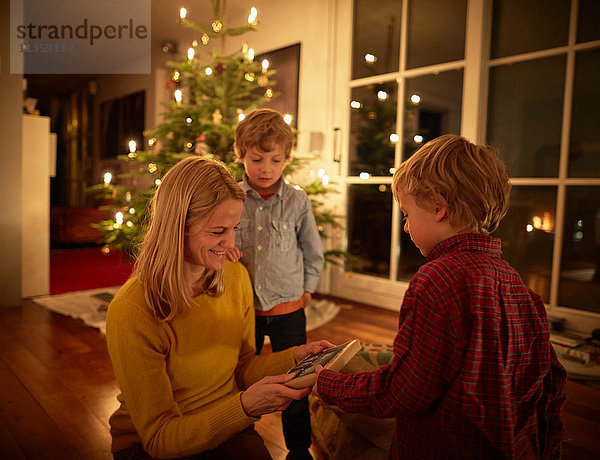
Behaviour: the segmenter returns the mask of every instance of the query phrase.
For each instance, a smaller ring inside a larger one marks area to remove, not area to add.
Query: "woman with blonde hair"
[[[208,459],[245,457],[255,459],[271,458],[253,424],[260,415],[284,409],[293,400],[302,399],[311,389],[296,390],[283,385],[292,375],[282,375],[306,356],[331,346],[330,342],[322,341],[267,355],[255,355],[253,294],[248,274],[243,265],[226,260],[226,250],[234,246],[234,237],[245,197],[244,193],[221,163],[191,156],[175,164],[165,175],[151,203],[149,227],[140,248],[133,275],[121,288],[110,305],[107,317],[107,338],[109,353],[121,392],[118,398],[120,406],[110,418],[113,455],[115,459],[187,458]]]

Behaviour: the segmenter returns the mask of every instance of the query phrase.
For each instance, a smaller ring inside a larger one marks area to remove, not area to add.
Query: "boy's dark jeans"
[[[256,322],[256,341],[257,355],[263,347],[265,335],[270,337],[272,350],[275,352],[284,350],[293,346],[306,344],[306,319],[304,309],[302,308],[295,312],[283,315],[267,316],[255,316]],[[289,450],[299,450],[308,449],[311,444],[311,431],[308,396],[301,400],[292,402],[282,413],[282,419],[283,431],[286,445]]]

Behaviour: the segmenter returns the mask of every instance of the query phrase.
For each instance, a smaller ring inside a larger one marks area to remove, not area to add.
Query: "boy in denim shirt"
[[[316,288],[324,260],[322,242],[318,232],[309,198],[304,191],[296,189],[284,182],[282,172],[291,155],[293,133],[279,112],[269,109],[259,109],[248,115],[236,128],[235,152],[246,169],[241,185],[247,196],[235,240],[237,246],[227,254],[231,260],[241,260],[248,270],[254,286],[257,354],[261,351],[265,336],[269,335],[273,351],[279,351],[306,343],[306,321],[304,309],[311,301],[311,294]],[[283,431],[287,447],[290,451],[287,458],[312,458],[308,450],[311,443],[311,434],[308,398],[293,402],[282,414]]]

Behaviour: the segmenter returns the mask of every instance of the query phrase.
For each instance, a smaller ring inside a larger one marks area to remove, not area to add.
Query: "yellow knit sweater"
[[[181,457],[196,454],[216,447],[257,420],[245,415],[240,399],[241,391],[264,376],[284,373],[294,365],[293,348],[277,353],[255,356],[253,293],[247,271],[242,265],[227,262],[225,268],[225,292],[221,297],[199,296],[194,299],[195,307],[188,313],[177,317],[168,323],[159,322],[147,308],[141,284],[134,276],[120,289],[108,309],[106,329],[109,354],[122,393],[117,397],[121,405],[110,418],[113,453],[138,443],[142,443],[147,453],[155,458]]]

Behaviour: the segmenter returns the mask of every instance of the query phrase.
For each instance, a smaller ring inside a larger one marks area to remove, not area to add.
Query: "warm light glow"
[[[421,143],[423,140],[423,136],[416,134],[413,138],[414,142],[419,143]]]
[[[352,102],[351,100],[350,106],[355,109],[360,109],[362,105],[359,101],[358,101],[353,100]]]
[[[135,140],[130,140],[128,144],[129,146],[130,153],[132,153],[136,152],[137,146]]]
[[[188,59],[191,60],[194,58],[195,52],[194,48],[193,47],[189,47],[191,48],[188,48],[187,55]]]
[[[176,82],[179,81],[180,76],[180,72],[177,70],[173,71],[172,80]]]
[[[133,222],[131,221],[127,221],[126,225],[131,228],[134,226]]]
[[[150,173],[152,173],[156,172],[158,168],[156,164],[155,163],[151,163],[148,165],[148,169]]]
[[[302,190],[302,188],[298,185],[294,185],[294,188],[297,190]]]
[[[129,214],[134,215],[136,214],[136,212],[135,208],[129,208]]]
[[[131,200],[132,196],[130,191],[127,191],[125,195],[125,198],[126,202],[131,202]]]
[[[263,59],[262,63],[262,67],[263,71],[266,71],[268,69],[269,65],[269,61],[267,59]]]
[[[119,211],[115,215],[115,222],[120,225],[123,224],[123,213]]]
[[[180,7],[180,13],[179,11],[180,19],[185,20],[187,16],[187,12],[186,8],[182,7],[181,9]]]
[[[215,20],[211,25],[214,32],[218,32],[222,29],[223,25],[221,21],[219,20]]]
[[[320,168],[317,172],[317,174],[319,178],[323,178],[323,177],[325,174],[325,170],[322,168]]]
[[[198,42],[198,41],[194,39],[192,42],[192,46],[195,47],[197,47],[199,43]]]
[[[365,55],[365,61],[370,64],[374,63],[378,59],[372,54],[368,53],[366,54]]]
[[[192,148],[193,146],[193,144],[191,142],[187,142],[189,143],[186,143],[186,147],[188,148]]]
[[[209,41],[210,37],[205,33],[201,36],[201,40],[203,44],[203,45],[207,45]]]
[[[161,184],[161,180],[160,179],[156,179],[155,181],[155,185],[158,186]]]
[[[542,223],[542,227],[541,227],[543,231],[549,232],[553,230],[553,225],[550,213],[546,211],[543,214]]]
[[[272,98],[274,93],[273,92],[271,88],[270,88],[268,89],[267,89],[265,93],[265,97],[268,99]]]
[[[253,61],[255,56],[255,52],[253,48],[249,48],[248,51],[248,59],[251,61]]]
[[[292,121],[292,115],[290,114],[285,114],[284,117],[283,117],[286,124],[290,125]]]
[[[323,186],[327,186],[329,183],[330,178],[329,177],[328,175],[324,174],[322,178],[322,180]]]
[[[178,89],[174,91],[174,96],[177,103],[181,103],[182,101],[182,96],[183,98],[182,91],[179,89]]]
[[[532,232],[534,227],[532,226],[534,225],[528,224],[527,223],[526,230],[528,232]]]
[[[241,113],[238,116],[238,120],[241,121],[243,121],[245,118],[245,114]]]
[[[370,175],[368,172],[362,172],[359,174],[359,178],[364,180],[369,179]]]
[[[211,75],[213,72],[212,68],[210,67],[206,67],[205,72],[206,75]]]
[[[257,21],[257,10],[255,7],[251,7],[250,13],[248,17],[248,23],[254,25],[256,25]]]
[[[109,185],[112,179],[112,174],[110,172],[106,172],[104,175],[104,184]]]
[[[189,126],[192,122],[193,121],[191,117],[187,117],[185,121]]]
[[[385,192],[386,190],[386,185],[382,184],[381,183],[378,188],[380,192]]]
[[[395,173],[396,169],[395,167],[391,167],[390,169],[389,167],[389,173],[393,175]]]
[[[399,138],[399,135],[395,133],[392,133],[389,137],[391,142],[394,143],[398,142]]]
[[[151,146],[152,146],[156,143],[156,139],[154,138],[150,138],[148,141],[148,145]]]
[[[537,216],[533,216],[532,221],[533,227],[537,229],[541,228],[542,224],[542,220],[541,217]]]
[[[388,96],[387,92],[380,90],[379,92],[378,90],[377,96],[379,100],[385,100],[389,97]]]
[[[417,104],[421,101],[421,97],[418,95],[416,94],[412,94],[414,95],[411,95],[410,99],[412,103]]]

